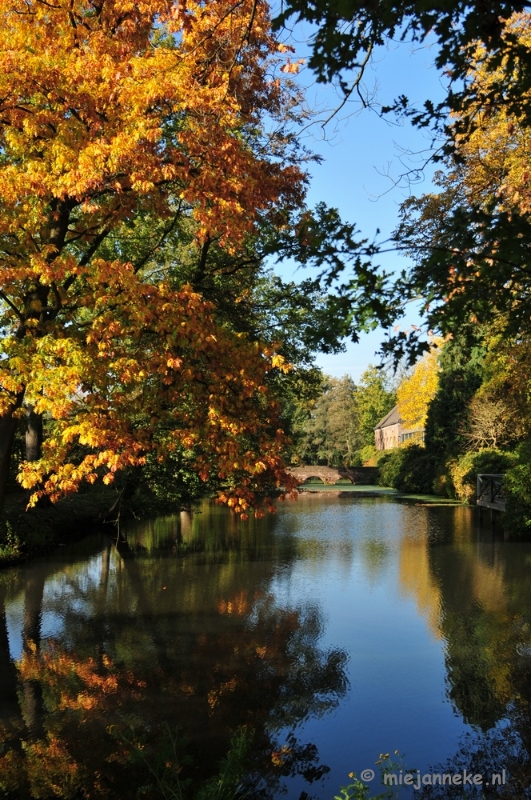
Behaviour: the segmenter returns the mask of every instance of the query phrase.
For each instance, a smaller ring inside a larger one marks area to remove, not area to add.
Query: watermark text
[[[506,770],[504,769],[499,773],[492,773],[488,776],[468,772],[466,769],[460,772],[452,773],[422,773],[418,770],[385,771],[382,777],[384,786],[410,786],[417,790],[424,786],[444,785],[469,787],[480,786],[505,786],[507,781]],[[371,769],[363,769],[360,774],[361,780],[367,782],[374,780],[375,772]]]
[[[506,770],[504,769],[499,773],[493,773],[486,777],[481,774],[476,774],[463,770],[462,772],[450,773],[426,773],[422,774],[417,770],[416,772],[400,771],[395,773],[389,772],[383,775],[383,783],[387,786],[409,785],[418,790],[423,786],[447,785],[460,786],[499,786],[506,785]]]

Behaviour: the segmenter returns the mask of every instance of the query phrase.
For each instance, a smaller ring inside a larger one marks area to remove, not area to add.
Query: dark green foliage
[[[360,431],[356,402],[357,388],[350,377],[346,376],[341,379],[328,378],[322,388],[322,392],[312,404],[306,406],[307,415],[303,423],[303,427],[296,452],[300,459],[308,463],[319,463],[331,466],[352,466],[362,464],[357,452],[363,443]]]
[[[169,454],[163,462],[158,462],[154,456],[148,455],[144,467],[126,471],[119,479],[119,486],[123,493],[121,499],[122,511],[130,511],[140,515],[154,516],[187,508],[202,497],[215,493],[219,485],[202,481],[193,466],[197,454],[189,450],[178,448]]]
[[[384,371],[369,364],[357,385],[347,376],[341,379],[312,376],[309,370],[306,381],[297,380],[294,384],[296,394],[284,392],[283,398],[291,398],[290,402],[285,403],[287,422],[285,429],[291,436],[293,444],[289,455],[293,463],[322,464],[333,466],[361,466],[365,460],[375,457],[374,436],[374,427],[380,420],[396,404],[396,393],[392,390],[388,377]]]
[[[403,492],[426,494],[432,494],[435,475],[435,462],[432,456],[420,445],[413,444],[409,446],[388,451],[379,461],[380,474],[378,483],[382,486],[392,487]]]
[[[508,337],[526,332],[531,307],[528,262],[528,244],[531,233],[530,217],[521,213],[516,205],[508,211],[500,206],[494,189],[488,207],[477,205],[449,180],[440,176],[441,193],[406,200],[401,209],[401,221],[393,236],[397,249],[406,253],[413,259],[413,266],[398,279],[395,288],[405,300],[422,297],[427,327],[449,335],[464,329],[474,332],[469,324],[472,319],[483,325],[492,323],[503,314]],[[419,330],[392,335],[383,349],[390,352],[401,350],[415,354],[425,349]],[[449,166],[455,170],[454,177],[460,175],[457,160],[448,159]],[[454,291],[456,276],[459,282],[459,291]]]
[[[504,517],[504,528],[512,538],[531,538],[531,441],[526,441],[519,446],[517,453],[517,463],[506,471],[504,483],[504,493],[506,497],[506,511]]]
[[[445,344],[439,357],[439,364],[441,368],[437,393],[429,405],[425,433],[425,445],[428,452],[439,460],[455,455],[463,449],[464,441],[462,428],[468,404],[482,383],[485,348],[475,332],[463,328],[454,338]],[[468,341],[472,336],[472,344]]]
[[[15,492],[20,493],[24,491],[16,479],[19,465],[25,456],[24,438],[22,424],[21,424],[15,435],[9,473],[7,488],[10,493]]]
[[[250,796],[242,785],[242,781],[249,767],[249,754],[253,736],[253,731],[243,727],[234,732],[230,741],[230,748],[225,758],[220,762],[218,774],[203,784],[196,796],[196,800],[233,800]]]

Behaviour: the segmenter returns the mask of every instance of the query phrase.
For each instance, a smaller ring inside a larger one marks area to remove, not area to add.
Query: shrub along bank
[[[439,377],[437,390],[429,404],[426,418],[424,446],[406,444],[393,450],[379,454],[380,484],[413,493],[432,493],[453,498],[464,503],[475,504],[477,474],[504,474],[503,490],[506,500],[506,511],[503,518],[504,529],[513,538],[527,538],[531,536],[531,395],[528,378],[531,348],[526,340],[510,341],[487,330],[472,335],[456,337],[443,345],[439,358]]]

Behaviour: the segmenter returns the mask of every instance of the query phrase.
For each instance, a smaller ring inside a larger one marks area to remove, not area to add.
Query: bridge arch
[[[289,468],[287,471],[295,477],[302,483],[312,478],[318,478],[326,485],[332,485],[346,479],[352,484],[366,484],[375,483],[378,475],[378,469],[374,467],[333,467],[317,465],[300,465],[302,466]]]

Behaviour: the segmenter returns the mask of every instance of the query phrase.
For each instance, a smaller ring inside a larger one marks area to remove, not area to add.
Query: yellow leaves
[[[297,61],[293,62],[288,58],[285,64],[281,67],[281,71],[285,73],[292,74],[297,74],[305,63],[305,59],[298,59]]]
[[[118,469],[142,464],[148,452],[161,459],[165,454],[155,434],[159,423],[175,446],[202,448],[195,468],[204,480],[214,473],[239,482],[240,491],[227,490],[241,516],[260,505],[261,488],[290,480],[282,471],[283,438],[268,385],[268,371],[291,369],[283,357],[216,323],[211,305],[189,287],[174,292],[165,281],[152,286],[124,260],[107,260],[89,251],[98,238],[139,213],[169,219],[175,212],[174,198],[181,193],[197,223],[198,238],[209,236],[233,253],[253,230],[259,218],[282,202],[294,206],[304,198],[304,177],[298,168],[265,144],[254,153],[242,131],[248,125],[260,134],[260,118],[277,114],[285,82],[270,75],[291,48],[278,43],[270,32],[268,5],[261,0],[193,2],[178,6],[157,0],[117,0],[96,16],[88,0],[74,0],[74,11],[88,24],[72,27],[72,3],[36,4],[31,14],[18,14],[18,0],[0,0],[0,8],[10,24],[0,28],[0,99],[0,134],[3,144],[0,171],[0,236],[16,237],[19,253],[0,275],[0,287],[24,313],[24,337],[5,336],[0,359],[0,413],[7,408],[6,392],[26,391],[26,401],[46,417],[47,436],[41,460],[20,466],[20,481],[26,487],[55,499],[99,478],[110,484]],[[153,32],[165,21],[173,37],[172,46],[153,44]],[[282,69],[289,74],[302,63],[288,60]],[[13,309],[8,324],[16,331],[19,322]],[[70,245],[61,244],[65,224]]]
[[[293,367],[286,361],[284,357],[278,354],[274,354],[271,360],[271,364],[272,368],[277,368],[284,373],[288,373]]]
[[[439,337],[434,337],[432,341],[432,347],[415,366],[410,376],[403,380],[397,390],[398,409],[404,430],[420,429],[425,426],[429,404],[435,395],[438,385],[439,377],[438,354],[443,340]]]
[[[494,197],[502,210],[509,211],[515,207],[523,214],[531,213],[531,188],[527,183],[528,156],[531,143],[529,126],[515,115],[509,115],[504,104],[497,105],[493,112],[489,92],[499,92],[499,84],[519,80],[518,62],[513,65],[514,71],[512,79],[506,63],[501,63],[493,69],[483,48],[479,47],[470,71],[470,98],[477,97],[476,101],[470,99],[466,112],[475,118],[476,124],[470,135],[456,135],[460,163],[465,166],[454,174],[460,182],[464,191],[474,203],[490,208]],[[528,12],[514,15],[506,24],[506,33],[517,39],[518,45],[529,49],[531,45],[530,26],[531,16]],[[529,101],[530,90],[523,87],[522,91]]]
[[[11,24],[0,31],[0,95],[10,99],[1,110],[7,159],[0,180],[13,213],[20,217],[26,199],[43,198],[42,210],[47,209],[50,196],[79,201],[84,214],[98,213],[99,201],[93,200],[102,192],[111,197],[130,190],[141,195],[159,195],[162,181],[180,180],[182,195],[193,205],[196,218],[218,232],[226,242],[239,241],[253,226],[257,210],[276,203],[281,193],[300,192],[302,175],[296,170],[252,156],[239,135],[242,122],[257,121],[262,113],[274,113],[281,87],[273,88],[267,76],[268,57],[291,50],[275,41],[270,32],[267,5],[262,1],[232,4],[226,0],[214,0],[210,4],[188,3],[185,11],[163,2],[112,4],[101,17],[92,15],[90,26],[72,28],[68,3],[60,2],[48,7],[45,15],[13,14]],[[165,18],[176,35],[174,47],[152,46],[151,33]],[[184,114],[178,140],[164,139],[164,121]],[[193,162],[207,165],[194,176],[189,172]],[[77,3],[80,16],[91,11],[89,3]],[[4,15],[11,12],[14,2],[2,0]],[[116,219],[126,210],[119,204],[115,205]],[[82,40],[82,46],[74,46],[74,35]],[[295,70],[295,64],[288,64],[287,71]]]

